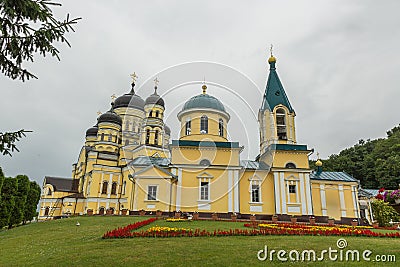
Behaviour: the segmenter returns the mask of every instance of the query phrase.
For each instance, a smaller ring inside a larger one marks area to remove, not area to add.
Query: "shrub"
[[[377,220],[379,224],[379,226],[383,227],[384,226],[390,226],[390,221],[394,221],[397,222],[400,220],[400,216],[399,215],[393,207],[389,205],[389,203],[382,200],[376,200],[372,202],[371,201],[372,209],[375,220]]]

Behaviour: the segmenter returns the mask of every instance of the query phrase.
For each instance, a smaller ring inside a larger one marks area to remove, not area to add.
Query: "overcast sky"
[[[224,103],[232,118],[228,129],[231,141],[240,141],[246,148],[241,159],[252,159],[258,154],[259,140],[257,116],[268,74],[269,45],[273,43],[278,73],[291,103],[296,112],[297,138],[299,144],[305,144],[319,152],[323,158],[355,144],[359,139],[384,137],[387,130],[399,124],[400,74],[400,20],[398,15],[400,1],[220,1],[62,1],[63,7],[54,9],[58,18],[64,18],[67,13],[83,19],[75,26],[76,32],[66,35],[73,48],[60,43],[61,61],[48,57],[44,59],[38,56],[33,64],[26,64],[40,79],[23,82],[0,76],[1,95],[0,102],[1,121],[0,131],[26,129],[34,131],[17,144],[20,150],[11,157],[0,156],[0,164],[8,177],[24,173],[41,184],[45,175],[71,177],[71,165],[77,160],[87,129],[96,123],[97,111],[105,111],[109,109],[112,94],[119,96],[130,90],[130,75],[134,70],[138,75],[137,92],[145,99],[152,91],[154,77],[159,77],[159,92],[166,101],[166,123],[172,127],[173,140],[178,137],[179,126],[176,116],[186,99],[201,92],[201,81],[205,78],[208,83],[208,93],[217,97]]]

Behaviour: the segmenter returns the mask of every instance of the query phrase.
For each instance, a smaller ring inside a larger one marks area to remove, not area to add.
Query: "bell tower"
[[[263,154],[271,144],[296,144],[295,117],[296,115],[294,110],[291,105],[276,71],[276,59],[272,53],[272,45],[271,47],[271,54],[268,60],[270,66],[270,70],[262,103],[258,116],[260,127],[260,154]]]

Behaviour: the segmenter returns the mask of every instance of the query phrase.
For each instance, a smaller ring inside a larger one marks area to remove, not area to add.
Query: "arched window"
[[[145,144],[149,144],[150,142],[150,131],[148,128],[146,131],[146,135]]]
[[[129,121],[125,121],[125,130],[128,131],[129,131]]]
[[[52,195],[52,191],[49,187],[48,190],[47,195]]]
[[[104,133],[102,133],[101,136],[101,141],[104,141]]]
[[[155,117],[157,117],[158,119],[159,115],[159,111],[156,111],[156,113]]]
[[[191,133],[191,121],[190,119],[186,121],[185,127],[185,131],[186,135],[190,135]]]
[[[129,140],[125,140],[125,144],[126,146],[129,145]]]
[[[201,134],[205,134],[208,133],[208,117],[205,115],[204,114],[201,118],[200,131]]]
[[[112,140],[112,135],[110,133],[108,136],[108,141],[111,142]]]
[[[157,129],[155,132],[154,144],[157,145],[158,145],[158,141],[159,137],[158,139],[159,133],[159,132]]]
[[[106,181],[104,181],[102,187],[102,194],[107,194],[108,188],[108,182]]]
[[[296,165],[293,163],[290,162],[286,164],[285,167],[285,168],[289,168],[292,169],[296,168]]]
[[[152,117],[153,116],[153,112],[151,110],[149,113],[149,117]]]
[[[277,131],[277,135],[279,140],[287,140],[286,120],[286,114],[284,109],[280,108],[276,110],[276,119]]]
[[[224,124],[223,119],[219,119],[219,136],[223,137],[224,135]]]
[[[112,183],[111,194],[116,195],[117,193],[117,183],[115,182]]]

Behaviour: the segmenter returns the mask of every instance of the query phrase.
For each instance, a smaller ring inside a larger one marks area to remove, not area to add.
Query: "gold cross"
[[[102,113],[103,112],[97,111],[97,115],[101,115]]]
[[[132,74],[130,74],[130,76],[132,79],[132,83],[135,83],[137,78],[138,78],[138,77],[135,72]]]
[[[317,158],[320,159],[320,156],[318,155],[320,155],[318,151],[317,154]]]
[[[270,52],[271,58],[273,56],[273,52],[272,54],[273,49],[273,45],[271,43],[270,48]]]
[[[157,88],[159,81],[157,78],[157,76],[154,80],[155,85]]]
[[[113,101],[113,103],[116,98],[115,94],[114,93],[111,97],[112,101]]]

